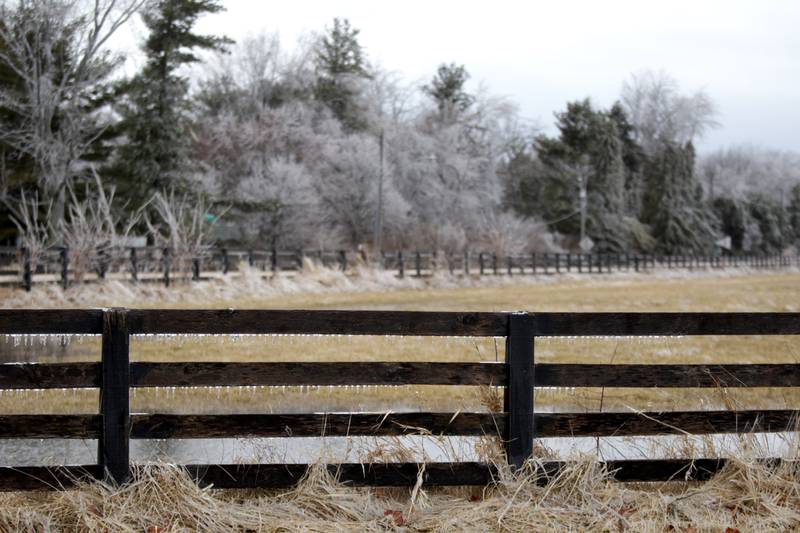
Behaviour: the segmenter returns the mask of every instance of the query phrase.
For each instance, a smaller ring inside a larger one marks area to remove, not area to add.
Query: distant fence
[[[800,387],[800,364],[653,365],[555,364],[534,362],[535,337],[585,336],[800,335],[800,313],[466,313],[442,312],[219,310],[0,310],[0,334],[102,334],[100,363],[0,364],[0,389],[100,388],[99,414],[65,415],[0,415],[0,438],[78,438],[98,440],[98,464],[84,465],[0,467],[0,490],[50,489],[71,486],[76,479],[92,478],[123,482],[130,478],[129,439],[173,439],[243,437],[303,437],[428,435],[497,436],[502,439],[509,465],[516,468],[532,455],[534,438],[555,437],[778,432],[792,429],[797,410],[768,410],[622,413],[535,413],[534,387]],[[288,334],[505,337],[505,363],[361,362],[332,363],[294,362],[215,363],[203,362],[130,362],[129,349],[130,336],[154,334]],[[132,387],[403,385],[491,385],[504,388],[503,412],[462,412],[178,415],[155,413],[130,413],[129,394]],[[490,484],[497,467],[477,462],[422,463],[328,464],[342,482],[357,486],[414,486],[420,473],[425,486]],[[219,488],[284,487],[297,483],[309,466],[301,464],[185,465],[196,481]],[[725,458],[608,461],[604,464],[620,481],[652,481],[672,479],[707,479],[725,465]],[[566,462],[545,461],[545,474],[555,474]]]
[[[46,250],[34,266],[25,250],[11,247],[0,247],[0,285],[19,286],[30,291],[34,283],[58,283],[66,290],[71,284],[110,279],[163,283],[166,287],[178,280],[202,280],[239,271],[243,264],[268,274],[302,271],[305,260],[330,268],[346,271],[358,262],[362,264],[367,260],[357,252],[310,250],[291,251],[217,248],[208,250],[198,256],[179,255],[169,248],[148,247],[104,250],[78,269],[70,249],[61,247]],[[612,254],[536,253],[501,256],[488,252],[453,254],[417,251],[382,252],[376,266],[396,273],[401,278],[406,276],[423,277],[439,272],[468,275],[493,276],[544,275],[567,273],[584,273],[637,272],[655,269],[713,269],[745,267],[763,269],[774,269],[800,266],[800,257],[780,255],[717,256]]]

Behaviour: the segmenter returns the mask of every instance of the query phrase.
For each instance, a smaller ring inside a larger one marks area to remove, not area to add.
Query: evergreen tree
[[[448,64],[441,64],[438,69],[430,84],[423,87],[423,91],[434,100],[438,108],[440,120],[445,124],[453,122],[459,114],[467,110],[474,101],[474,97],[465,91],[465,86],[470,77],[464,66],[452,63]]]
[[[541,213],[544,208],[542,200],[542,181],[539,177],[543,175],[542,164],[533,152],[526,147],[521,147],[511,150],[507,161],[501,161],[498,173],[504,178],[504,205],[517,213],[530,216],[535,213]]]
[[[702,191],[693,173],[695,154],[692,144],[678,145],[667,143],[664,148],[647,162],[645,171],[647,188],[643,200],[643,222],[650,224],[653,236],[656,240],[659,251],[669,254],[686,253],[713,253],[716,236],[715,226],[717,222],[713,215],[702,202]]]
[[[786,211],[778,200],[764,193],[755,192],[747,195],[746,204],[748,212],[754,223],[750,247],[752,251],[764,254],[780,253],[786,245],[790,244],[792,240],[791,236],[792,230]]]
[[[180,67],[200,61],[195,50],[223,50],[231,41],[227,38],[194,33],[193,28],[198,18],[206,13],[217,13],[223,9],[218,0],[157,0],[143,13],[143,19],[150,33],[143,47],[148,59],[142,71],[122,87],[129,97],[121,110],[123,118],[121,128],[127,137],[127,143],[120,149],[120,157],[110,172],[118,181],[122,194],[137,201],[143,201],[152,191],[180,185],[191,165],[188,157],[190,130],[188,88],[188,80],[180,75]]]
[[[744,202],[728,197],[717,197],[712,200],[711,205],[715,215],[719,222],[719,229],[724,236],[730,236],[731,240],[731,251],[736,252],[749,251],[750,241],[749,229],[751,220],[747,207]]]
[[[363,130],[366,126],[362,112],[356,101],[357,91],[355,84],[358,80],[370,78],[362,48],[358,40],[359,30],[351,27],[349,20],[335,18],[333,25],[322,38],[319,43],[316,58],[317,79],[314,92],[317,99],[326,105],[346,128],[352,131]]]
[[[796,246],[800,246],[800,184],[795,184],[790,191],[790,195],[788,207],[789,222],[792,232],[791,239]]]
[[[621,155],[624,166],[625,180],[625,211],[629,216],[638,217],[640,213],[642,196],[644,186],[642,176],[642,169],[645,158],[644,150],[635,140],[635,129],[623,107],[619,102],[615,102],[609,111],[608,116],[615,124],[622,151]]]
[[[625,137],[620,135],[619,124],[623,124],[619,112],[596,110],[588,99],[581,101],[568,103],[566,111],[556,115],[560,137],[554,139],[541,136],[536,141],[536,149],[543,166],[541,193],[545,217],[554,221],[553,227],[563,233],[574,237],[576,242],[580,232],[579,197],[582,182],[587,193],[586,233],[595,243],[596,251],[616,252],[634,248],[647,248],[651,243],[646,229],[633,218],[626,215],[626,165]],[[629,149],[634,153],[635,146]]]

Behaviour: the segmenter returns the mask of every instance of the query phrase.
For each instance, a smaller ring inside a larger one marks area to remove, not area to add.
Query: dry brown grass
[[[545,484],[538,463],[533,462],[515,476],[502,470],[493,485],[484,488],[426,489],[356,489],[343,486],[323,468],[312,468],[307,478],[292,490],[209,491],[199,488],[182,469],[167,465],[137,467],[133,483],[117,489],[99,482],[85,484],[74,490],[51,494],[26,493],[0,496],[0,530],[29,532],[56,531],[174,532],[183,531],[535,531],[598,531],[617,532],[782,531],[795,530],[800,522],[800,484],[796,465],[788,464],[773,470],[743,454],[708,483],[671,482],[646,484],[623,484],[614,482],[608,472],[590,459],[578,459]]]

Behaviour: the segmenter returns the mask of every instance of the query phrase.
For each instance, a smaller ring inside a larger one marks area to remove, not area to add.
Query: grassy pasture
[[[519,277],[515,284],[453,288],[404,288],[388,291],[334,291],[313,294],[299,293],[274,296],[174,303],[153,298],[120,303],[142,307],[203,307],[349,309],[587,311],[795,311],[800,303],[800,274],[778,273],[765,275],[702,275],[663,279],[653,275],[549,279],[543,284]],[[132,360],[149,361],[503,361],[504,339],[348,336],[309,336],[172,336],[132,339]],[[491,392],[477,387],[410,386],[398,387],[295,387],[139,389],[132,393],[133,411],[175,413],[221,413],[419,410],[486,410],[493,402]],[[642,363],[772,363],[800,361],[800,342],[794,337],[713,337],[537,339],[535,349],[537,362]],[[800,395],[795,389],[580,389],[537,390],[537,408],[573,411],[624,411],[630,408],[650,410],[752,408],[798,408]],[[97,411],[96,390],[68,391],[4,392],[0,398],[0,413],[89,413]],[[91,361],[99,359],[99,338],[65,339],[16,339],[0,339],[0,352],[45,361]],[[107,304],[99,292],[96,305]],[[189,285],[175,290],[193,291]],[[70,304],[54,301],[56,307]]]

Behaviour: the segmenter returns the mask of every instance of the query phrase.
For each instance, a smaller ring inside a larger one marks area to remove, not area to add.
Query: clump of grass
[[[727,466],[708,482],[621,483],[613,480],[613,474],[591,456],[575,456],[566,468],[549,474],[540,455],[518,472],[511,472],[493,449],[498,474],[488,487],[426,489],[420,483],[407,489],[353,488],[342,483],[322,463],[314,464],[299,485],[289,490],[215,490],[199,487],[184,469],[167,463],[135,467],[132,483],[119,488],[98,481],[81,483],[73,490],[51,493],[16,493],[0,495],[0,531],[111,531],[130,532],[215,531],[484,531],[635,531],[639,532],[760,531],[792,530],[800,527],[800,466],[791,460],[776,466],[755,458],[765,451],[757,439],[743,436],[741,449],[734,453]],[[400,451],[393,456],[402,460]]]

